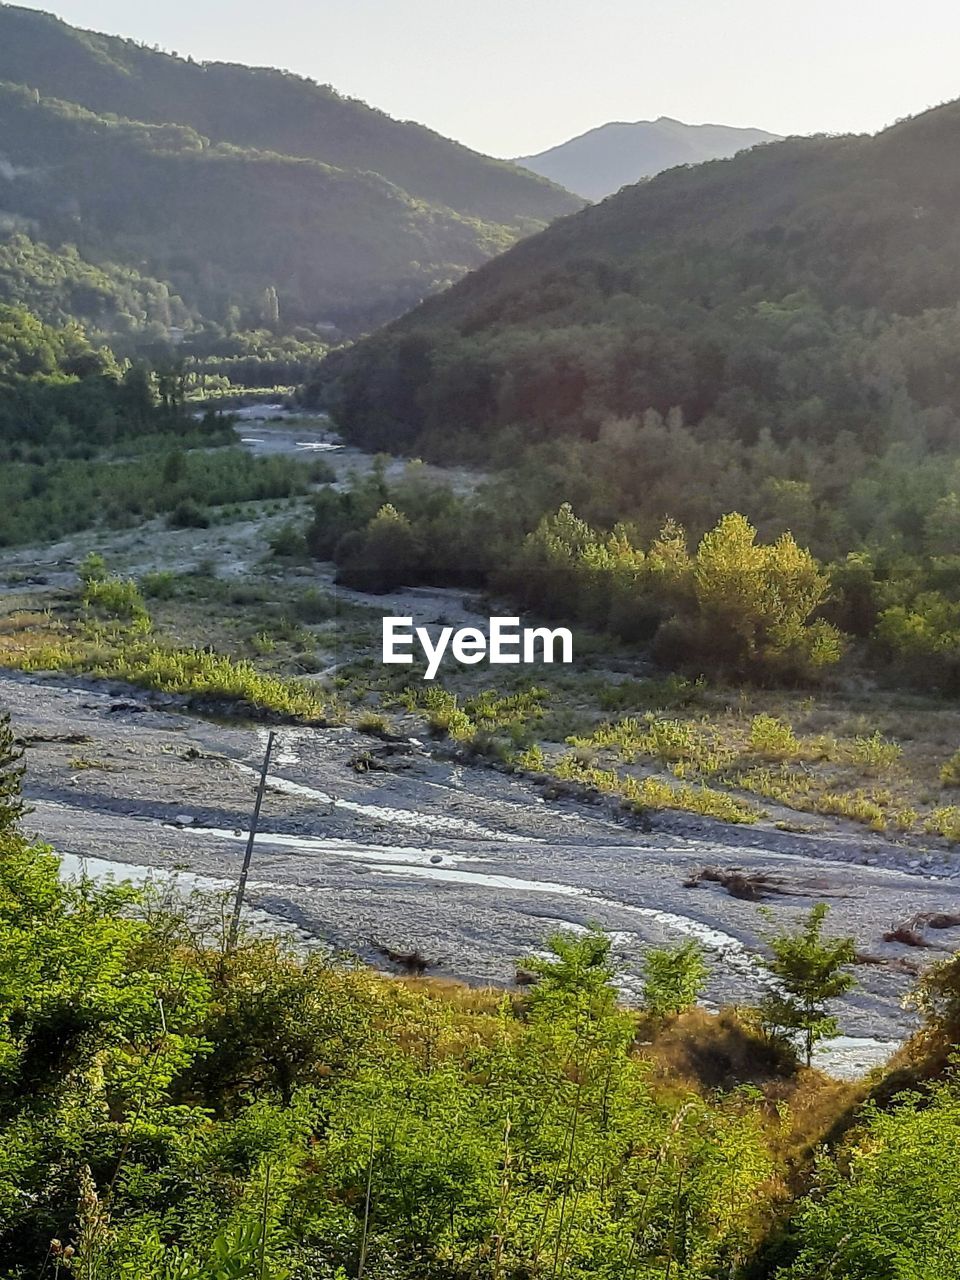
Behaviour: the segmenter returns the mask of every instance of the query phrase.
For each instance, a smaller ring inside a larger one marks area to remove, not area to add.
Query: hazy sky
[[[960,94],[960,5],[951,0],[690,0],[322,0],[145,0],[49,0],[28,7],[53,10],[70,23],[134,38],[194,57],[281,66],[330,84],[400,117],[419,121],[480,150],[503,157],[534,153],[609,120],[634,120],[667,115],[698,124],[705,121],[791,132],[871,130]]]

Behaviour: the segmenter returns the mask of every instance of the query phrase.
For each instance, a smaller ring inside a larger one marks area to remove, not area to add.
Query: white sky
[[[868,131],[960,95],[960,4],[943,0],[674,0],[344,0],[140,0],[49,0],[26,7],[52,10],[72,24],[127,36],[195,57],[283,67],[317,79],[401,118],[420,121],[483,152],[504,156],[532,154],[609,120],[633,120],[668,115],[693,123],[708,121],[788,133]]]

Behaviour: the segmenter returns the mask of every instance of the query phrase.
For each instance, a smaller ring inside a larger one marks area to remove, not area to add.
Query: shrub
[[[210,523],[210,518],[208,513],[195,498],[184,498],[171,510],[168,516],[168,525],[172,528],[207,528]]]
[[[528,772],[541,773],[545,770],[546,762],[544,753],[539,744],[534,744],[518,754],[515,761],[517,767]]]
[[[647,1012],[659,1020],[677,1016],[696,1003],[702,991],[708,971],[700,946],[693,940],[680,946],[671,948],[654,948],[647,951],[643,959],[644,984],[643,989],[643,1005]]]
[[[855,979],[847,970],[856,956],[856,944],[852,937],[824,938],[822,930],[829,908],[821,902],[813,907],[797,931],[777,934],[769,939],[772,955],[764,965],[777,986],[762,1000],[761,1011],[765,1027],[775,1038],[801,1035],[807,1064],[810,1065],[814,1045],[821,1039],[838,1034],[838,1023],[828,1010],[828,1003],[855,986]]]
[[[300,559],[306,557],[307,553],[306,537],[301,529],[291,521],[284,524],[270,534],[267,540],[271,553],[278,558]]]
[[[883,738],[878,730],[869,737],[858,736],[846,749],[846,753],[852,762],[873,773],[885,771],[897,763],[903,753],[899,743]]]
[[[141,590],[145,596],[156,599],[170,599],[176,594],[177,586],[177,576],[172,570],[152,572],[145,574],[141,580]]]
[[[334,597],[315,588],[310,587],[296,601],[294,607],[297,616],[302,622],[310,624],[327,621],[336,615],[336,602]]]
[[[941,767],[939,771],[939,777],[942,784],[947,787],[960,787],[960,751],[956,751]]]
[[[103,580],[107,575],[107,567],[103,556],[98,553],[90,551],[78,567],[78,573],[81,583],[86,584]]]
[[[791,760],[797,758],[800,753],[800,744],[791,726],[777,717],[765,714],[760,714],[752,718],[748,742],[750,751],[767,759],[778,760]]]
[[[150,623],[149,614],[141,592],[133,580],[116,577],[105,577],[87,582],[82,597],[83,606],[90,615],[129,623],[142,631],[148,630]]]

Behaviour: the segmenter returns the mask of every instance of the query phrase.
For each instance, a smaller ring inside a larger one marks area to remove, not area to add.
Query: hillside
[[[423,291],[449,280],[505,243],[496,229],[471,223],[450,211],[429,209],[374,173],[352,173],[312,161],[213,143],[183,125],[156,126],[97,116],[73,105],[35,97],[19,86],[0,85],[0,122],[8,164],[0,180],[0,206],[49,243],[72,243],[92,261],[111,259],[143,264],[202,314],[216,316],[237,299],[255,299],[275,287],[284,318],[303,324],[337,318],[363,298],[371,308],[388,288],[392,306],[416,300]]]
[[[817,586],[815,619],[866,643],[859,656],[890,680],[955,695],[960,686],[960,384],[955,373],[960,327],[960,177],[953,160],[960,131],[960,104],[953,102],[870,137],[792,139],[693,168],[675,169],[556,223],[361,344],[327,358],[306,399],[325,403],[351,440],[435,460],[466,459],[501,471],[502,495],[459,514],[436,544],[416,506],[401,507],[425,551],[424,579],[449,582],[469,564],[474,577],[531,607],[645,643],[668,665],[699,673],[725,666],[743,678],[811,679],[810,657],[824,669],[841,660],[846,640],[810,629],[798,651],[780,622],[744,646],[726,641],[744,628],[741,600],[720,630],[691,603],[688,550],[727,541],[732,563],[760,562],[754,535],[776,548],[789,532],[830,570]],[[773,674],[758,658],[770,634],[776,635]],[[488,549],[478,567],[477,528]]]
[[[694,168],[673,170],[562,221],[479,270],[326,368],[325,377],[342,424],[360,438],[404,444],[458,424],[478,431],[521,425],[528,432],[568,431],[595,437],[605,419],[678,409],[687,423],[750,441],[765,429],[778,438],[830,440],[845,430],[879,439],[896,414],[937,413],[934,441],[957,440],[958,387],[952,373],[960,284],[960,178],[951,160],[960,130],[960,105],[954,102],[871,137],[793,139]]]
[[[541,224],[580,206],[576,197],[507,163],[481,155],[418,124],[393,120],[388,115],[321,85],[280,70],[215,63],[202,63],[151,50],[132,41],[73,28],[50,14],[0,4],[0,79],[36,88],[42,96],[72,101],[98,114],[112,114],[149,123],[186,125],[206,137],[244,148],[318,160],[335,167],[376,173],[422,202],[448,208],[472,218],[525,230],[527,220]]]
[[[730,157],[740,151],[761,144],[780,140],[780,136],[763,130],[710,124],[689,125],[665,116],[652,121],[610,122],[538,154],[516,159],[516,163],[592,200],[600,200],[624,187],[673,167]]]
[[[403,123],[326,88],[278,71],[193,62],[143,48],[131,41],[79,31],[46,14],[0,4],[0,295],[11,304],[35,298],[47,321],[76,318],[111,338],[149,329],[154,340],[173,325],[218,336],[267,326],[275,336],[302,327],[321,333],[362,331],[392,317],[553,218],[580,206],[578,198],[509,164],[483,157],[416,124]],[[80,290],[51,289],[51,281],[86,277]]]

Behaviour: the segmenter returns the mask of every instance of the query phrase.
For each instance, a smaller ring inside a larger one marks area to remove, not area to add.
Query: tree
[[[338,581],[359,589],[381,594],[401,585],[411,585],[419,581],[422,552],[418,538],[408,518],[387,502],[378,512],[363,531],[354,531],[345,535],[334,554],[338,565]]]
[[[524,969],[535,975],[538,980],[530,996],[530,1004],[535,1011],[557,1013],[561,1010],[578,1009],[597,1019],[610,1013],[615,1005],[614,970],[610,960],[611,939],[598,927],[593,926],[584,934],[559,931],[547,939],[547,954],[530,956],[524,962]]]
[[[24,770],[22,763],[23,749],[14,736],[8,712],[0,712],[0,830],[6,830],[16,825],[28,810],[22,795],[22,781]]]
[[[855,984],[854,976],[844,970],[854,961],[856,950],[853,937],[823,938],[823,925],[828,913],[828,905],[821,903],[813,906],[799,930],[773,935],[768,941],[774,955],[762,962],[775,981],[776,987],[760,1004],[761,1015],[768,1033],[789,1037],[798,1033],[802,1036],[806,1064],[810,1066],[814,1044],[824,1038],[836,1034],[839,1028],[836,1018],[827,1012],[827,1002],[841,996]]]
[[[700,945],[692,940],[679,946],[670,948],[653,948],[646,952],[643,962],[644,979],[643,996],[644,1007],[653,1017],[662,1020],[678,1015],[695,1004],[702,991],[708,971]]]
[[[810,620],[829,595],[830,581],[809,551],[800,547],[789,533],[782,534],[772,545],[758,544],[754,527],[739,512],[725,515],[700,543],[694,565],[694,582],[702,640],[715,653],[719,650],[735,666],[743,670],[758,662],[774,673],[809,674],[838,661],[842,653],[842,638],[837,630],[822,620]]]
[[[802,1199],[793,1232],[798,1252],[791,1266],[776,1273],[780,1280],[820,1280],[829,1276],[854,1280],[955,1280],[960,1274],[960,1165],[955,1157],[960,1134],[960,1104],[955,1087],[940,1084],[926,1096],[903,1094],[887,1112],[870,1102],[838,1161],[824,1154],[818,1163],[814,1193]]]

